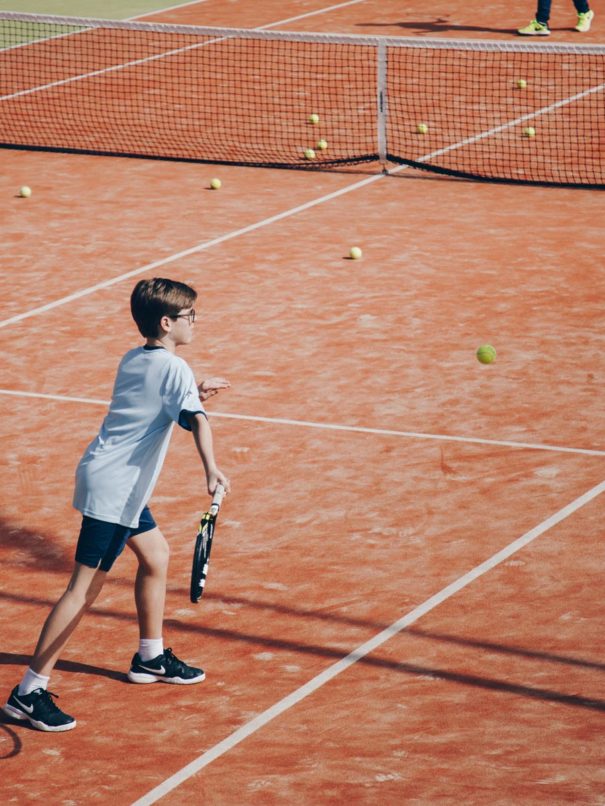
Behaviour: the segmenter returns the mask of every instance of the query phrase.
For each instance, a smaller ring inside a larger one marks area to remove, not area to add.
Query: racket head
[[[193,556],[190,589],[190,599],[192,603],[197,603],[203,594],[208,568],[214,530],[215,516],[210,513],[205,513],[200,523],[200,527],[196,538]]]
[[[196,604],[203,595],[208,568],[216,519],[225,493],[224,487],[218,483],[214,493],[210,508],[202,517],[196,538],[193,556],[190,587],[190,601]]]

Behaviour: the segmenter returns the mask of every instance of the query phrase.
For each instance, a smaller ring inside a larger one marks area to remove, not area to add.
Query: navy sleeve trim
[[[193,411],[184,409],[180,411],[178,421],[178,425],[184,429],[188,431],[192,431],[189,421],[189,417],[198,414],[202,414],[207,420],[207,416],[206,412],[200,409]]]

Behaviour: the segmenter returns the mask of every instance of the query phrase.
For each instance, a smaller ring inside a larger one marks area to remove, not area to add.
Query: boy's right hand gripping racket
[[[225,491],[223,486],[218,484],[214,493],[211,505],[208,511],[202,516],[195,544],[191,576],[190,599],[192,603],[197,603],[203,594],[207,575],[215,525],[217,517]]]

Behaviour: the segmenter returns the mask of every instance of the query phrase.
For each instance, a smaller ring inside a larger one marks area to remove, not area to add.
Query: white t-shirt
[[[184,412],[204,413],[192,370],[184,360],[165,349],[150,349],[139,347],[127,352],[118,368],[110,407],[97,436],[87,448],[77,468],[73,506],[84,515],[100,520],[133,528],[138,526],[141,511],[148,502],[160,473],[175,422],[190,431]]]

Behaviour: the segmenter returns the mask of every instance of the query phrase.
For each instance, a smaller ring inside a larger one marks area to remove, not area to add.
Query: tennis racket
[[[214,493],[211,505],[208,511],[204,513],[201,519],[196,539],[193,559],[191,576],[190,599],[192,603],[197,603],[203,594],[207,575],[214,531],[217,517],[225,491],[224,487],[218,484]]]

